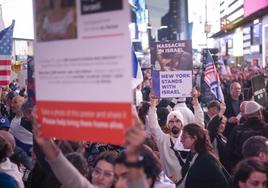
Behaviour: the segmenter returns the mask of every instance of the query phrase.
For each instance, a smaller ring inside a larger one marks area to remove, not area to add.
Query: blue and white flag
[[[143,77],[140,64],[139,63],[134,50],[132,47],[132,62],[133,70],[132,68],[133,72],[132,76],[133,78],[132,85],[132,89],[134,89],[140,84],[143,82]]]
[[[220,84],[221,84],[218,73],[215,66],[213,59],[208,49],[207,51],[205,59],[206,58],[205,70],[204,75],[205,73],[204,79],[206,83],[210,88],[210,91],[215,95],[216,99],[221,100],[219,101],[224,101],[224,98],[222,90]]]
[[[2,15],[0,13],[0,30],[3,30],[5,27],[4,21]]]
[[[218,64],[220,65],[220,73],[223,75],[227,75],[228,73],[225,65],[223,60],[219,60]]]

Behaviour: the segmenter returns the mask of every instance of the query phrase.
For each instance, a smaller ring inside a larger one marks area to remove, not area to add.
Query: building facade
[[[268,56],[267,55],[268,49],[267,49],[268,20],[268,16],[267,12],[268,8],[268,1],[264,0],[259,0],[257,4],[255,0],[220,0],[219,4],[220,10],[220,30],[212,35],[215,40],[215,46],[219,49],[221,58],[227,63],[240,65],[243,64],[254,64],[263,67],[267,65]]]

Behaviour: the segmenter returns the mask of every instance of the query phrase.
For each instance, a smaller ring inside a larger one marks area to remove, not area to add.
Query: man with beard
[[[169,130],[169,134],[165,134],[161,129],[158,123],[157,118],[156,107],[155,101],[153,101],[148,113],[148,122],[146,122],[146,126],[148,126],[150,131],[151,131],[152,136],[154,137],[159,150],[161,163],[162,163],[165,174],[175,183],[177,183],[181,178],[181,166],[185,164],[184,163],[183,152],[178,151],[174,149],[174,145],[177,141],[179,139],[182,128],[184,124],[184,120],[182,114],[178,111],[173,111],[168,114],[167,119],[167,127],[170,131]]]

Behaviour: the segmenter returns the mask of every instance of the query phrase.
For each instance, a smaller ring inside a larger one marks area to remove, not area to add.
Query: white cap
[[[249,115],[255,113],[261,109],[262,109],[262,106],[257,103],[258,102],[252,101],[248,101],[245,106],[245,115]]]

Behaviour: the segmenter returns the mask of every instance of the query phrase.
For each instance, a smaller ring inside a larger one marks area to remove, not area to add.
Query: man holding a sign
[[[158,119],[156,111],[156,100],[153,100],[150,108],[148,114],[148,121],[146,126],[150,127],[150,131],[155,140],[159,150],[160,154],[160,160],[162,161],[163,167],[165,173],[174,183],[178,183],[181,178],[181,168],[184,164],[184,159],[188,153],[184,149],[180,141],[180,138],[182,127],[188,123],[196,123],[202,126],[202,122],[204,122],[204,114],[202,110],[198,101],[198,95],[195,93],[198,91],[193,90],[192,94],[193,100],[194,109],[198,111],[191,120],[186,119],[182,111],[180,110],[171,111],[167,117],[167,127],[169,130],[169,134],[165,134],[161,129],[158,123]]]

